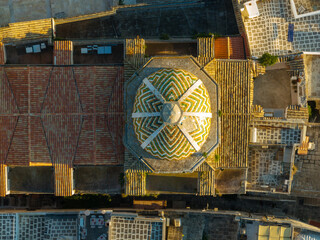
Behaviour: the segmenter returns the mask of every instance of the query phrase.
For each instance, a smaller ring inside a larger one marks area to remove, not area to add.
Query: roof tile
[[[27,165],[31,162],[60,163],[66,164],[70,167],[74,164],[118,164],[123,162],[124,148],[122,144],[122,134],[124,121],[123,104],[123,67],[102,66],[96,67],[47,67],[31,66],[29,67],[0,67],[0,114],[7,114],[0,117],[1,130],[0,162],[4,162],[8,154],[8,165]],[[14,136],[9,150],[10,137]]]
[[[73,45],[72,41],[55,41],[54,44],[54,64],[57,65],[69,65],[73,64]]]
[[[0,43],[0,65],[5,64],[6,60],[5,62],[6,59],[5,58],[5,47],[3,43],[1,41]]]

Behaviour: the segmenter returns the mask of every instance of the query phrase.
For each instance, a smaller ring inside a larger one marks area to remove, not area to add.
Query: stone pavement
[[[162,33],[166,33],[171,37],[191,37],[195,32],[217,33],[224,35],[234,35],[239,33],[231,1],[229,0],[209,0],[189,3],[183,3],[179,2],[173,4],[152,6],[146,6],[118,9],[116,14],[112,16],[92,19],[79,22],[75,22],[56,25],[56,31],[57,37],[66,38],[78,38],[82,39],[89,38],[133,38],[138,35],[144,38],[158,38]]]
[[[257,3],[259,8],[260,16],[253,18],[244,20],[244,24],[247,32],[249,44],[252,56],[259,57],[266,52],[277,55],[286,55],[291,51],[294,53],[303,51],[316,52],[320,52],[320,14],[301,18],[295,19],[291,10],[290,0],[269,0],[267,1],[260,1]],[[294,39],[292,43],[287,41],[288,27],[289,23],[294,24]]]
[[[119,2],[118,0],[110,0],[106,1],[98,0],[56,0],[52,1],[48,0],[0,0],[0,27],[8,24],[14,22],[26,21],[42,19],[47,18],[59,18],[72,17],[87,14],[91,14],[95,13],[109,10]]]
[[[310,138],[310,142],[315,142],[315,150],[309,151],[307,155],[301,155],[296,159],[295,164],[298,168],[298,172],[294,175],[293,180],[293,184],[292,193],[293,195],[309,197],[320,197],[320,175],[319,177],[320,169],[320,126],[319,124],[313,125],[307,129],[307,134]]]
[[[297,10],[298,14],[303,14],[308,13],[314,11],[320,10],[320,2],[317,0],[294,0],[295,6]]]

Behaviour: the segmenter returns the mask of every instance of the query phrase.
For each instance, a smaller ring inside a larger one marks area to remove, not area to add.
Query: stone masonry
[[[316,52],[320,52],[320,14],[301,18],[295,19],[291,10],[290,0],[270,0],[266,1],[261,1],[257,2],[260,16],[249,19],[244,19],[244,23],[247,33],[252,56],[259,57],[266,52],[276,55],[285,55],[291,52],[295,53],[303,51]],[[294,24],[294,39],[292,43],[287,41],[289,23]]]
[[[298,168],[298,172],[294,175],[293,180],[293,186],[292,193],[296,195],[308,197],[320,197],[320,183],[319,179],[320,165],[320,126],[319,124],[308,127],[307,134],[310,138],[310,142],[315,142],[315,150],[309,150],[307,155],[302,155],[296,158],[295,164]]]

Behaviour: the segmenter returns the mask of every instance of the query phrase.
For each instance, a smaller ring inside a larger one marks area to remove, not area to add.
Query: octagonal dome
[[[202,81],[192,74],[180,69],[169,69],[165,68],[155,72],[143,80],[136,93],[133,109],[132,117],[135,134],[142,148],[149,153],[158,158],[169,160],[178,160],[183,159],[198,151],[207,139],[210,129],[212,114],[208,92]]]

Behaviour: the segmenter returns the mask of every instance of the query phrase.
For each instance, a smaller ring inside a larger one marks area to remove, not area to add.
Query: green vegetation
[[[220,160],[220,155],[219,154],[215,154],[215,158],[214,161],[217,162]]]
[[[306,105],[308,106],[308,112],[310,118],[313,114],[312,107],[310,105]]]
[[[270,66],[276,63],[278,59],[278,56],[272,55],[268,53],[265,53],[258,59],[260,64],[264,66]]]
[[[203,152],[202,155],[205,159],[206,158],[208,157],[208,153],[207,152]]]
[[[106,194],[78,194],[80,195],[75,195],[68,197],[64,197],[63,200],[63,208],[92,208],[93,206],[96,208],[108,207],[110,204],[112,200],[110,195]]]
[[[194,33],[192,37],[194,39],[200,38],[203,37],[201,38],[206,37],[212,37],[215,35],[212,33],[206,33],[204,32],[200,33],[196,32],[198,33]]]
[[[163,40],[169,40],[170,38],[168,34],[164,33],[163,32],[160,36],[160,39]]]
[[[221,37],[222,37],[222,35],[218,33],[210,33],[212,32],[206,33],[205,32],[199,33],[197,32],[193,34],[192,39],[202,38],[207,37],[214,37],[215,39]]]
[[[222,115],[222,114],[221,110],[218,110],[218,116],[221,117]]]
[[[119,5],[124,5],[124,0],[119,0]]]

